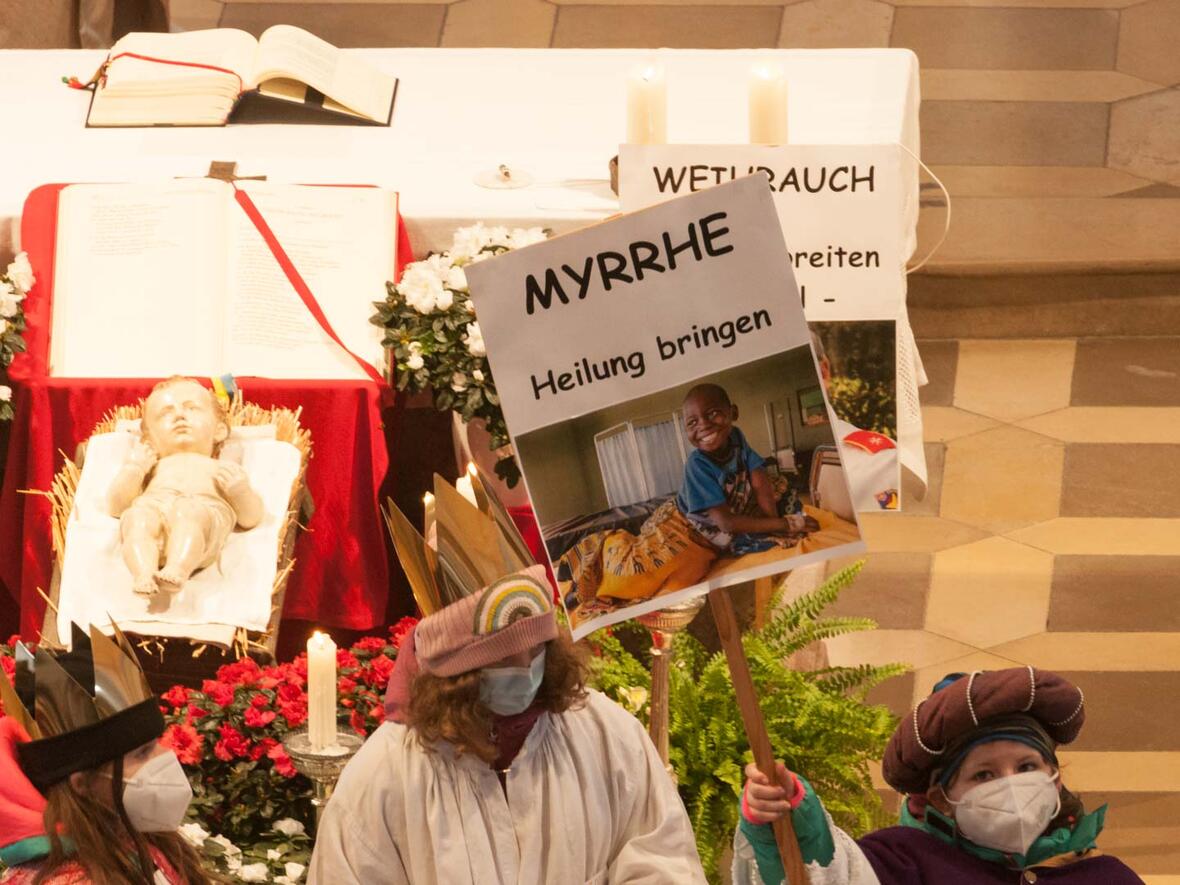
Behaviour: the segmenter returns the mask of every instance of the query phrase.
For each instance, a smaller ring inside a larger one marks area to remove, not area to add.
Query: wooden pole
[[[774,784],[778,783],[774,755],[750,673],[728,588],[717,588],[709,592],[709,602],[723,649],[726,655],[735,693],[749,742],[758,768]],[[808,885],[809,879],[788,813],[773,823],[773,829],[788,885]]]

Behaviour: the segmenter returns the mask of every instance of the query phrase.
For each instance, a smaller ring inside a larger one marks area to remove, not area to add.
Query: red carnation
[[[274,746],[279,742],[274,739],[268,737],[262,739],[251,748],[250,757],[254,762],[267,755]]]
[[[166,729],[160,740],[162,745],[172,750],[183,764],[195,766],[200,764],[203,758],[203,737],[190,725],[182,725],[172,724]]]
[[[15,662],[13,658],[5,656],[0,658],[0,665],[11,682],[14,680],[15,666]]]
[[[186,719],[189,723],[198,721],[208,715],[209,715],[209,711],[190,703],[187,710]]]
[[[213,680],[204,680],[202,684],[202,692],[218,705],[223,707],[231,705],[234,699],[234,687],[221,681]]]
[[[297,700],[288,702],[283,701],[278,704],[279,713],[285,718],[289,726],[293,728],[297,727],[305,722],[307,717],[307,704],[306,697],[304,696]]]
[[[190,692],[187,687],[180,685],[176,685],[164,693],[161,698],[174,708],[179,708],[188,704]]]
[[[251,698],[251,706],[255,708],[263,708],[269,705],[270,702],[267,696],[261,693],[258,693]]]
[[[245,737],[232,726],[224,722],[219,728],[221,738],[214,747],[214,754],[217,758],[227,762],[248,755],[249,749],[249,743]]]
[[[360,735],[364,736],[366,733],[364,718],[357,710],[353,709],[349,718],[350,726]]]
[[[271,710],[259,710],[257,707],[251,706],[246,708],[244,716],[245,725],[251,728],[264,728],[276,718],[276,713]]]
[[[387,684],[394,666],[393,660],[382,655],[374,659],[371,663],[369,668],[364,674],[365,681],[370,685],[375,687],[382,688]]]
[[[337,649],[337,664],[340,669],[351,669],[359,666],[359,661],[351,652],[346,649]]]
[[[337,686],[339,694],[347,694],[351,692],[355,689],[357,684],[356,681],[348,677],[342,677],[338,680],[338,684]]]
[[[386,645],[386,641],[382,638],[377,636],[368,636],[359,640],[352,648],[371,655],[382,653]]]
[[[286,683],[278,687],[276,694],[277,700],[287,702],[300,700],[306,698],[302,689],[298,684]]]
[[[408,616],[400,619],[394,626],[390,628],[391,642],[395,649],[399,649],[406,636],[412,632],[418,623],[418,618]]]
[[[232,684],[248,684],[253,682],[261,673],[259,665],[252,658],[245,658],[233,663],[221,666],[217,672],[218,680]]]
[[[281,745],[277,743],[267,752],[267,756],[273,761],[275,770],[281,775],[288,778],[294,777],[297,773],[288,755]]]

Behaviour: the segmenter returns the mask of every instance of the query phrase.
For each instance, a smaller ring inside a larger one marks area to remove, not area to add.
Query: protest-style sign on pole
[[[756,690],[750,674],[729,588],[717,588],[709,592],[709,604],[727,661],[736,697],[749,743],[757,766],[773,785],[785,786],[778,783],[775,759]],[[783,863],[787,883],[808,885],[809,879],[789,813],[772,823],[776,844]]]
[[[821,389],[820,370],[766,177],[756,174],[464,267],[503,412],[575,641],[602,627],[698,602],[707,594],[721,635],[742,717],[759,768],[776,783],[774,758],[727,588],[865,549],[854,514],[842,518],[821,505],[802,508],[800,495],[812,497],[774,467],[773,432],[760,420],[768,403],[792,401],[802,391]],[[776,838],[791,885],[808,881],[788,815],[775,824]],[[831,422],[797,423],[792,431],[801,448],[836,453]]]

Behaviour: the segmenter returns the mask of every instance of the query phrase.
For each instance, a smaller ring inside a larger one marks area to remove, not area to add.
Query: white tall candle
[[[336,744],[337,680],[336,643],[326,634],[317,630],[307,642],[308,672],[308,737],[313,750],[323,750]]]
[[[751,144],[779,145],[788,143],[788,109],[787,82],[783,69],[774,65],[760,65],[752,69],[749,84],[749,140]]]
[[[630,75],[627,84],[627,120],[626,141],[631,144],[664,144],[667,140],[667,94],[666,81],[663,69],[655,65],[650,65]]]

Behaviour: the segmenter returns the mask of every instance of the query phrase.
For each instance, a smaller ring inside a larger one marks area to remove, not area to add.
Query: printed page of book
[[[211,375],[220,364],[219,351],[222,289],[225,278],[224,235],[228,185],[210,179],[182,179],[155,184],[109,184],[73,185],[62,190],[59,203],[51,344],[51,374],[61,377],[109,377],[152,378],[174,374]]]
[[[290,25],[275,25],[265,31],[259,41],[258,56],[253,80],[255,84],[274,78],[294,78],[307,84],[338,103],[367,118],[384,123],[388,116],[397,79],[386,74],[306,31]]]
[[[374,302],[383,298],[396,266],[396,194],[375,188],[280,185],[261,182],[240,182],[238,186],[247,191],[320,305],[336,333],[354,353],[378,367],[382,366],[381,331],[369,322]],[[238,205],[232,204],[228,227],[230,242],[227,268],[226,363],[220,371],[279,378],[336,379],[361,379],[366,377],[356,362],[330,339],[309,312],[250,219]]]

